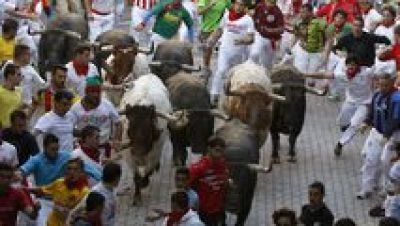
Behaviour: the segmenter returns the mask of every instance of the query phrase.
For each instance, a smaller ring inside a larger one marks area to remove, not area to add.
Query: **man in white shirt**
[[[0,128],[0,162],[9,164],[10,165],[14,167],[18,167],[19,164],[17,152],[16,148],[11,144],[7,142],[2,140],[1,136],[1,132],[2,128]]]
[[[106,31],[113,29],[115,22],[115,12],[116,4],[115,0],[85,0],[85,5],[89,21],[90,35],[89,41],[94,42],[98,35]]]
[[[224,77],[227,71],[233,66],[241,63],[247,59],[248,46],[253,42],[255,30],[253,20],[250,16],[246,14],[245,6],[243,0],[237,0],[234,4],[231,10],[225,12],[220,24],[220,28],[215,31],[209,38],[207,42],[209,46],[214,46],[214,43],[220,38],[221,45],[220,45],[217,63],[217,69],[212,79],[210,94],[213,104],[217,101],[218,96],[222,90]]]
[[[381,21],[382,20],[382,16],[379,12],[378,14],[377,10],[373,8],[374,0],[358,0],[358,2],[360,6],[361,14],[364,21],[364,30],[367,32],[374,32],[375,29]]]
[[[12,61],[8,61],[4,64],[13,63],[20,67],[21,74],[22,78],[22,102],[30,106],[32,105],[32,99],[37,92],[38,91],[46,86],[46,83],[37,72],[30,64],[30,60],[31,56],[30,53],[30,49],[27,45],[17,44],[14,49],[14,58]]]
[[[337,156],[341,155],[342,148],[345,144],[349,143],[367,117],[368,111],[368,106],[371,102],[373,93],[373,88],[374,68],[369,68],[364,66],[360,66],[358,59],[352,56],[348,56],[345,61],[340,63],[335,69],[334,73],[315,73],[305,74],[306,77],[309,77],[323,79],[337,79],[339,78],[346,81],[346,97],[339,114],[338,121],[341,131],[343,132],[335,148],[334,152]]]
[[[79,44],[75,51],[75,56],[72,61],[66,64],[67,72],[67,78],[66,82],[68,88],[72,90],[76,93],[81,97],[83,97],[85,93],[86,82],[85,81],[87,77],[92,76],[100,76],[97,68],[94,64],[90,62],[91,49],[90,45],[86,44]]]
[[[105,149],[106,157],[110,157],[111,147],[118,148],[119,145],[122,138],[122,127],[117,110],[109,101],[101,97],[102,95],[102,79],[99,77],[88,77],[86,80],[85,96],[78,102],[72,106],[70,112],[73,119],[74,126],[79,130],[88,125],[94,126],[100,129],[100,147]]]
[[[139,44],[140,45],[148,46],[150,44],[149,41],[151,37],[152,34],[151,30],[154,23],[154,19],[150,19],[150,21],[146,24],[146,28],[142,31],[136,31],[135,29],[144,19],[146,14],[150,13],[152,7],[159,1],[155,0],[129,0],[127,1],[132,1],[131,18],[131,26],[130,30],[131,34],[134,38]]]
[[[53,110],[40,117],[34,128],[34,135],[38,137],[41,134],[45,134],[50,133],[55,135],[59,139],[60,143],[60,150],[65,151],[73,151],[74,147],[73,129],[73,123],[72,118],[68,112],[70,109],[72,104],[73,94],[66,90],[57,91],[54,95],[54,101]],[[39,139],[37,144],[42,144]]]

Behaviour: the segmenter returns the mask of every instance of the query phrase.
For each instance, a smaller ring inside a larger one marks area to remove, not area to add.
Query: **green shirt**
[[[352,29],[352,25],[346,22],[340,30],[336,30],[336,28],[334,24],[330,24],[327,29],[326,33],[328,38],[331,38],[332,36],[336,39],[339,39],[344,36],[350,33],[351,33]]]
[[[314,18],[308,23],[304,22],[300,22],[300,23],[296,25],[296,30],[299,35],[304,37],[299,38],[303,41],[302,46],[308,52],[313,53],[320,52],[323,50],[325,42],[325,31],[327,27],[327,23],[325,19]]]
[[[171,9],[167,11],[164,10],[165,6],[171,3],[174,0],[166,0],[159,3],[153,7],[152,14],[156,16],[156,20],[153,29],[154,32],[158,34],[164,38],[169,39],[173,37],[177,32],[180,27],[182,20],[189,29],[192,26],[193,22],[188,11],[182,6],[181,8],[177,9]]]
[[[200,27],[201,31],[206,32],[212,32],[216,30],[219,26],[221,20],[224,14],[225,10],[230,8],[231,6],[231,1],[229,0],[218,0],[216,4],[203,13],[202,16]],[[198,7],[205,7],[213,0],[199,0],[198,5]]]

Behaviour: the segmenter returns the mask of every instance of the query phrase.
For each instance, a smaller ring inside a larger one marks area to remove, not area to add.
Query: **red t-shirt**
[[[342,9],[348,14],[347,18],[347,22],[353,22],[354,18],[361,13],[360,12],[358,5],[355,1],[341,0],[340,0],[336,3],[331,3],[324,5],[317,10],[316,15],[318,17],[326,17],[327,22],[329,23],[333,22],[333,13],[334,13],[336,9]]]
[[[228,179],[228,170],[227,165],[225,160],[213,161],[210,157],[206,156],[202,158],[201,157],[200,161],[190,166],[190,185],[197,191],[199,198],[199,208],[201,212],[208,214],[215,214],[220,212],[224,209],[224,205],[226,193],[226,183]]]
[[[21,190],[14,188],[10,187],[4,194],[0,196],[0,225],[3,226],[14,226],[16,225],[17,215],[19,211],[23,211],[26,207],[32,206],[32,205],[27,195],[24,194]]]
[[[383,61],[388,60],[395,60],[396,62],[396,67],[398,72],[400,69],[400,44],[395,44],[390,51],[386,52],[378,58]]]
[[[284,17],[281,10],[276,5],[272,7],[267,7],[264,2],[259,2],[256,7],[253,19],[254,20],[255,28],[260,34],[262,37],[274,40],[278,40],[281,38],[281,34],[268,32],[264,29],[269,28],[276,28],[283,27],[284,25]]]

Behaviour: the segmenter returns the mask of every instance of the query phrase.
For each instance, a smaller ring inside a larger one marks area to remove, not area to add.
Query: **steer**
[[[137,205],[141,203],[141,189],[147,186],[149,182],[149,178],[155,170],[158,170],[160,166],[160,159],[162,151],[170,141],[167,124],[177,118],[170,115],[172,108],[169,99],[169,95],[168,91],[160,79],[156,76],[152,74],[148,74],[140,77],[134,82],[133,88],[125,93],[121,101],[120,110],[121,115],[125,115],[124,120],[124,135],[129,141],[127,145],[131,151],[134,175],[135,190],[133,203]]]
[[[123,90],[107,89],[107,86],[121,85],[127,82],[137,78],[142,75],[147,74],[151,71],[148,66],[147,56],[143,53],[148,53],[152,51],[139,48],[137,43],[132,36],[130,36],[128,32],[118,29],[114,29],[109,31],[102,33],[96,40],[98,46],[95,50],[95,63],[99,69],[104,69],[105,73],[105,84],[107,91],[107,96],[114,105],[119,105],[121,99],[123,94]]]
[[[270,77],[273,83],[278,85],[274,85],[274,91],[286,98],[286,101],[275,103],[273,109],[273,116],[270,131],[272,142],[272,153],[271,164],[280,162],[278,152],[280,148],[279,135],[281,133],[289,135],[289,162],[296,162],[295,151],[295,146],[297,138],[301,131],[304,123],[306,108],[306,91],[318,95],[325,95],[326,93],[320,91],[306,86],[305,83],[304,78],[300,72],[293,66],[288,64],[284,64],[275,67],[270,73]]]
[[[86,20],[82,16],[78,14],[71,13],[69,14],[61,15],[55,20],[51,22],[48,26],[46,30],[33,32],[33,34],[42,34],[39,43],[39,60],[38,65],[40,74],[44,75],[47,70],[49,70],[52,65],[59,64],[65,64],[69,62],[72,58],[74,53],[75,48],[81,40],[86,40],[88,36],[88,25]]]

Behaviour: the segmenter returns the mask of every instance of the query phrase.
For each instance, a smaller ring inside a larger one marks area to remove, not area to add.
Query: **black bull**
[[[43,31],[41,38],[39,42],[39,60],[38,65],[40,74],[44,75],[46,71],[48,71],[52,65],[59,64],[65,64],[69,62],[73,57],[74,51],[76,47],[82,40],[86,40],[88,36],[88,26],[87,22],[81,15],[77,14],[69,14],[61,16],[54,21],[49,24],[47,30]],[[69,34],[64,31],[71,31],[74,35]]]
[[[166,82],[170,95],[171,102],[174,107],[174,110],[186,109],[188,113],[187,117],[188,119],[188,124],[182,128],[174,128],[170,127],[171,139],[173,147],[173,157],[175,165],[184,165],[187,158],[187,154],[186,147],[190,146],[193,153],[204,153],[206,149],[206,143],[209,137],[212,135],[214,127],[214,121],[213,117],[210,113],[211,106],[210,101],[210,97],[206,86],[197,78],[185,72],[182,72],[168,79]]]
[[[225,140],[226,143],[225,156],[228,162],[230,173],[230,177],[233,181],[228,190],[226,205],[226,210],[237,215],[237,220],[236,225],[240,226],[244,224],[249,214],[251,207],[257,180],[257,172],[249,167],[248,164],[253,164],[258,165],[260,152],[259,137],[256,130],[252,129],[247,125],[241,122],[236,118],[225,123],[221,128],[217,130],[216,135]]]

